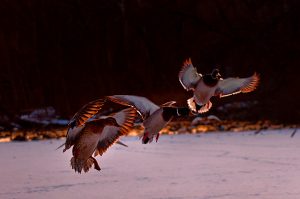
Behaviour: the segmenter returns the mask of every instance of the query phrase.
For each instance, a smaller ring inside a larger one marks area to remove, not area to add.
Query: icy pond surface
[[[121,140],[130,147],[114,146],[105,154],[97,159],[102,169],[100,172],[93,170],[85,174],[78,174],[71,170],[69,163],[71,156],[71,151],[64,153],[60,150],[54,150],[65,140],[54,140],[23,142],[0,143],[0,199],[27,198],[53,198],[87,199],[91,198],[104,199],[213,199],[300,199],[300,134],[296,134],[293,139],[289,136],[293,130],[278,130],[274,131],[265,131],[255,136],[253,132],[235,133],[216,133],[187,135],[161,136],[159,142],[144,146],[136,137],[126,137]]]

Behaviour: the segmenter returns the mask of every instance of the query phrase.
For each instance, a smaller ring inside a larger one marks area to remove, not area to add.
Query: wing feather
[[[109,100],[116,103],[125,104],[129,105],[134,108],[144,121],[148,115],[153,113],[154,112],[158,109],[159,109],[159,106],[158,106],[148,99],[144,97],[137,96],[131,95],[115,95],[111,96],[108,96]]]
[[[131,129],[134,123],[135,118],[137,114],[136,110],[134,108],[130,107],[130,108],[125,109],[113,115],[112,117],[115,118],[117,122],[121,127],[116,127],[106,126],[103,131],[101,135],[101,137],[97,145],[97,148],[94,154],[94,156],[101,155],[105,152],[106,152],[108,148],[114,144],[118,140],[120,136],[127,135]]]
[[[105,99],[97,99],[85,105],[73,116],[68,125],[67,133],[66,137],[66,141],[62,146],[64,145],[65,147],[63,151],[64,152],[74,145],[74,143],[78,137],[79,137],[86,122],[88,120],[100,111],[101,107],[105,104]]]
[[[194,90],[198,81],[201,79],[202,75],[199,73],[197,73],[197,69],[193,66],[190,58],[184,62],[184,63],[178,76],[179,76],[179,80],[183,87],[187,90]]]
[[[222,80],[219,81],[218,86],[215,93],[216,96],[225,97],[240,93],[246,93],[251,92],[254,90],[255,90],[259,83],[260,79],[259,75],[256,73],[254,73],[251,77],[245,78],[229,78]]]
[[[70,148],[72,146],[73,146],[76,140],[82,132],[82,129],[86,126],[84,125],[76,127],[73,128],[69,128],[67,131],[67,134],[65,143],[59,147],[59,148],[63,146],[65,146],[64,150],[63,148],[63,152],[64,152]]]
[[[85,122],[96,114],[98,113],[98,112],[101,108],[105,102],[107,100],[103,99],[97,99],[97,100],[90,102],[82,107],[73,117],[70,121],[68,125],[70,126],[68,127],[81,126],[85,123]]]

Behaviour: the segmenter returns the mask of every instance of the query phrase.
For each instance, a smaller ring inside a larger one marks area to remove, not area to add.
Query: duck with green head
[[[222,79],[219,69],[215,69],[209,74],[203,75],[197,72],[197,68],[193,66],[191,59],[187,59],[184,63],[179,73],[179,80],[184,89],[193,91],[193,97],[187,100],[188,105],[191,110],[196,113],[203,113],[208,111],[212,106],[210,99],[214,96],[221,97],[225,97],[240,93],[246,93],[251,92],[257,88],[260,79],[259,76],[256,72],[252,76],[245,78],[230,78]]]

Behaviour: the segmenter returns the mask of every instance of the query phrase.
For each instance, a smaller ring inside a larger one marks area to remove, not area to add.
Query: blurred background
[[[190,57],[200,73],[210,73],[213,68],[218,67],[224,77],[247,77],[258,71],[261,76],[261,84],[254,93],[237,95],[223,100],[213,99],[213,112],[231,102],[241,102],[245,105],[238,109],[242,113],[229,112],[224,115],[223,120],[227,117],[244,120],[256,120],[265,119],[285,123],[298,123],[300,118],[299,97],[300,83],[298,82],[300,59],[300,2],[296,0],[266,0],[262,1],[244,0],[213,1],[209,0],[162,0],[156,1],[138,0],[32,0],[8,0],[0,2],[0,116],[10,118],[27,110],[52,106],[63,118],[69,118],[84,104],[105,95],[120,94],[131,94],[145,96],[159,104],[171,100],[176,100],[181,107],[192,94],[181,87],[177,76],[184,60]]]

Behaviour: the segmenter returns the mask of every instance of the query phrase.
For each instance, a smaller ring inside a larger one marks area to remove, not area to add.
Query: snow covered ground
[[[161,136],[159,142],[148,145],[142,145],[136,137],[128,137],[121,139],[130,147],[114,146],[102,157],[97,158],[101,168],[100,172],[93,170],[85,174],[78,174],[71,170],[69,163],[71,156],[71,151],[64,153],[60,150],[54,150],[65,140],[54,140],[23,142],[0,143],[0,199],[13,198],[58,198],[87,199],[91,198],[104,199],[238,199],[258,198],[263,199],[300,199],[300,134],[290,139],[291,130],[278,130],[276,131],[265,131],[255,136],[253,132],[237,133],[217,133],[190,135]]]

